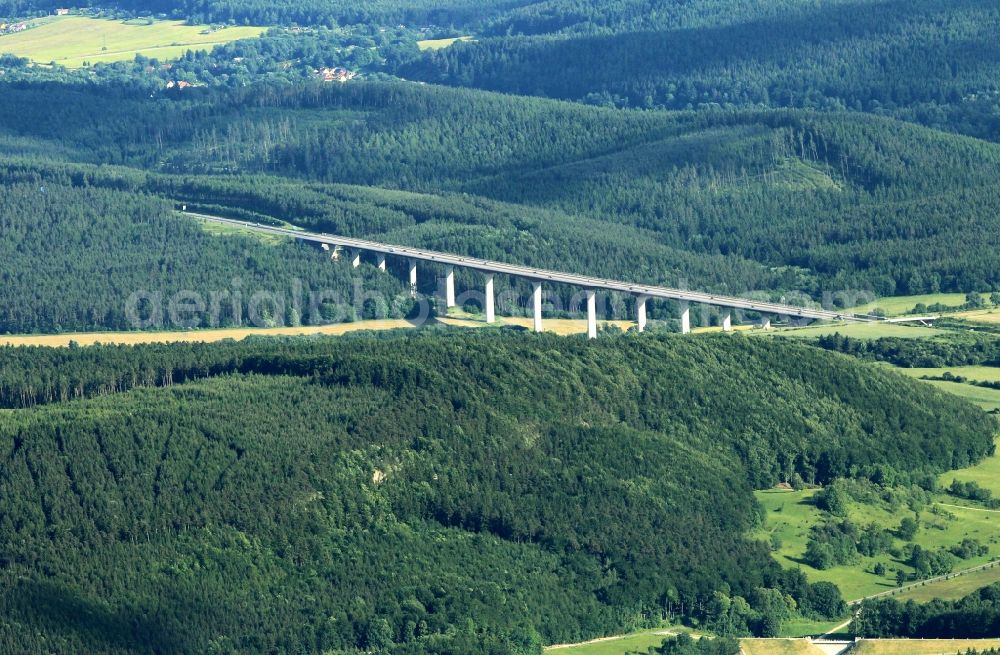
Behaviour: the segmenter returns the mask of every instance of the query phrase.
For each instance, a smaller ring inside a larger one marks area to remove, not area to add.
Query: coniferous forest
[[[599,342],[498,332],[207,345],[5,350],[1,403],[24,409],[4,414],[2,471],[0,642],[55,652],[203,652],[371,650],[411,653],[538,652],[540,644],[576,640],[661,616],[696,616],[707,623],[741,621],[744,630],[765,634],[774,623],[773,597],[823,617],[822,590],[771,562],[766,545],[743,536],[763,519],[750,491],[797,475],[814,482],[891,470],[916,477],[975,460],[992,450],[993,419],[957,399],[817,349],[746,338],[605,338]],[[744,615],[716,615],[711,602],[720,589],[749,608]]]
[[[169,58],[146,52],[115,60],[110,50],[76,68],[19,54],[7,32],[41,30],[65,4],[51,0],[0,0],[0,335],[316,324],[411,316],[435,295],[442,268],[421,264],[417,298],[411,298],[403,259],[389,256],[387,272],[302,243],[207,226],[184,213],[197,212],[609,278],[847,310],[886,295],[1000,293],[1000,10],[993,0],[118,0],[75,3],[70,14],[134,26],[172,19],[214,33],[236,25],[262,25],[264,34]],[[677,304],[658,300],[649,306],[654,335],[604,329],[597,340],[524,333],[513,327],[460,332],[438,322],[416,331],[124,347],[0,348],[0,653],[345,653],[540,655],[544,646],[681,623],[718,639],[667,639],[656,653],[737,653],[737,637],[783,635],[792,623],[831,626],[853,616],[836,584],[779,563],[780,544],[761,535],[769,519],[754,490],[822,488],[812,505],[827,513],[842,486],[898,485],[919,514],[939,475],[993,455],[996,419],[960,398],[890,372],[887,367],[1000,366],[997,331],[953,322],[947,339],[858,338],[833,334],[811,341],[735,335],[675,337]],[[853,630],[862,636],[997,637],[995,586],[956,600],[919,605],[890,599],[864,603]],[[869,535],[891,550],[889,530],[834,534],[843,521],[812,530],[813,553],[839,538],[855,556]],[[530,283],[497,275],[496,286],[500,314],[524,314]],[[546,286],[556,317],[579,315],[574,287]],[[457,292],[482,288],[482,275],[458,269]],[[632,298],[611,297],[611,313],[632,319]],[[322,81],[333,66],[352,73],[345,83]]]

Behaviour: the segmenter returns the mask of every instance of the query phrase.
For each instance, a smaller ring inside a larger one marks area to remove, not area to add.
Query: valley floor
[[[403,319],[385,319],[381,320],[368,320],[319,326],[299,326],[264,328],[231,328],[190,330],[68,333],[51,335],[0,335],[0,346],[30,346],[67,347],[72,343],[82,346],[101,344],[132,345],[136,344],[194,342],[210,343],[232,339],[239,341],[249,337],[276,336],[337,335],[360,331],[377,331],[397,329],[412,329],[418,327],[415,322]],[[542,323],[545,331],[560,335],[585,334],[587,329],[587,321],[576,319],[547,319]],[[435,320],[439,324],[460,327],[487,327],[481,318],[457,314]],[[530,329],[532,325],[531,317],[498,317],[497,325]],[[612,326],[625,331],[634,324],[629,321],[600,321],[599,326]]]

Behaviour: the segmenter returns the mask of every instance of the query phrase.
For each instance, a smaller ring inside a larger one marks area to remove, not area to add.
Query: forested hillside
[[[211,327],[241,325],[321,324],[332,318],[336,302],[340,320],[370,317],[375,308],[356,301],[355,285],[387,301],[406,298],[382,308],[404,316],[409,310],[408,294],[398,277],[388,276],[369,267],[357,270],[330,262],[330,254],[291,242],[267,243],[252,238],[208,235],[195,222],[173,216],[171,204],[153,197],[109,189],[65,185],[53,180],[5,185],[0,218],[0,333],[53,332],[72,330],[136,329],[129,307],[146,327]],[[279,302],[260,298],[263,292]]]
[[[273,217],[311,228],[592,274],[737,293],[758,289],[778,299],[793,291],[839,303],[837,292],[853,288],[884,295],[992,289],[1000,285],[997,240],[999,146],[887,119],[854,114],[793,111],[627,112],[550,101],[391,83],[358,83],[334,88],[313,85],[192,93],[181,98],[149,97],[144,93],[28,84],[9,88],[0,101],[0,115],[8,154],[6,181],[55,181],[143,192],[236,216]],[[62,162],[124,165],[128,169],[91,168]],[[43,102],[56,93],[63,102]]]
[[[786,596],[808,615],[813,591],[796,572],[780,572],[763,546],[741,536],[762,519],[750,491],[797,474],[816,481],[892,468],[902,475],[939,471],[978,459],[991,449],[995,423],[979,411],[932,389],[806,346],[743,338],[574,340],[550,337],[463,333],[446,335],[124,348],[1,350],[3,403],[16,405],[33,395],[50,405],[3,412],[0,441],[8,454],[0,462],[1,643],[29,651],[90,652],[327,651],[539,653],[541,644],[583,638],[636,625],[666,612],[766,633],[787,616]],[[719,616],[708,601],[717,590],[749,600],[748,610]]]
[[[1000,25],[1000,8],[988,0],[867,0],[860,2],[802,2],[762,3],[737,0],[729,2],[619,2],[608,12],[594,3],[558,1],[522,9],[497,22],[484,38],[425,55],[400,71],[406,78],[628,107],[677,109],[709,107],[795,107],[828,110],[850,109],[888,115],[995,140],[1000,139],[1000,88],[996,84],[1000,46],[995,36]]]

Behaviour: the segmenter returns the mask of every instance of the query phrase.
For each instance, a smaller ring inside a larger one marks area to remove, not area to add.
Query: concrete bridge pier
[[[353,250],[351,258],[351,263],[352,267],[356,268],[360,267],[361,259],[361,250]]]
[[[449,265],[446,267],[445,280],[445,293],[446,307],[450,308],[455,306],[454,268],[453,266]]]
[[[383,253],[377,253],[377,266],[379,270],[384,271],[386,270],[386,255]]]
[[[690,304],[686,301],[681,301],[680,306],[681,313],[680,314],[681,330],[682,334],[688,334],[691,332],[690,309]]]
[[[411,297],[416,297],[417,291],[417,259],[409,259],[409,277],[410,293]]]
[[[322,243],[321,246],[322,250],[329,252],[331,260],[339,260],[339,251],[338,246],[332,244]]]
[[[637,329],[639,333],[644,332],[646,326],[647,318],[646,310],[648,297],[643,295],[636,296],[636,313]]]
[[[724,317],[722,323],[722,328],[724,332],[732,332],[732,324],[731,313],[727,312]]]
[[[542,283],[539,281],[534,281],[533,284],[532,300],[533,308],[533,328],[536,333],[542,332]]]
[[[766,317],[762,319],[761,329],[766,330],[770,330],[771,328],[771,319]]]
[[[484,302],[484,309],[487,323],[495,323],[495,313],[494,280],[494,275],[490,273],[491,274],[486,274]]]
[[[587,335],[589,339],[596,339],[597,335],[596,304],[596,290],[586,290],[588,325]]]

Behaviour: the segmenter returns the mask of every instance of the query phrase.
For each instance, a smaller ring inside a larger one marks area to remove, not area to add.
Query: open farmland
[[[9,53],[43,64],[55,63],[71,68],[77,68],[89,63],[131,60],[138,54],[162,60],[177,58],[189,50],[208,50],[217,45],[241,39],[258,37],[267,29],[262,27],[230,27],[214,31],[203,25],[188,25],[181,21],[154,21],[149,24],[78,16],[61,16],[42,20],[24,32],[0,36],[0,53]]]
[[[900,568],[909,573],[913,571],[910,566],[886,556],[861,557],[857,563],[835,566],[825,570],[817,570],[804,564],[803,558],[810,529],[824,521],[825,517],[812,501],[815,490],[791,491],[768,490],[757,492],[757,497],[767,512],[767,522],[762,536],[778,535],[781,545],[775,556],[786,567],[800,566],[811,581],[830,581],[838,585],[849,600],[892,590],[896,587],[893,570]],[[947,548],[967,537],[992,546],[990,554],[956,563],[956,571],[986,563],[994,556],[993,547],[1000,539],[1000,526],[996,514],[976,509],[949,506],[941,514],[923,513],[921,528],[914,542],[928,549]],[[852,503],[848,517],[857,525],[876,524],[884,528],[894,528],[904,514],[881,507]],[[995,572],[984,571],[968,575],[983,580],[984,586],[995,579]],[[888,573],[879,577],[871,571],[878,560],[887,566]],[[931,592],[936,583],[925,584],[925,592]],[[962,470],[953,474],[961,478]],[[902,542],[897,540],[896,545],[902,547]]]
[[[862,640],[852,652],[858,655],[953,655],[975,649],[981,651],[985,649],[1000,647],[1000,640],[953,640],[943,639],[939,640],[931,639],[912,640],[900,639],[886,639],[882,640]]]

